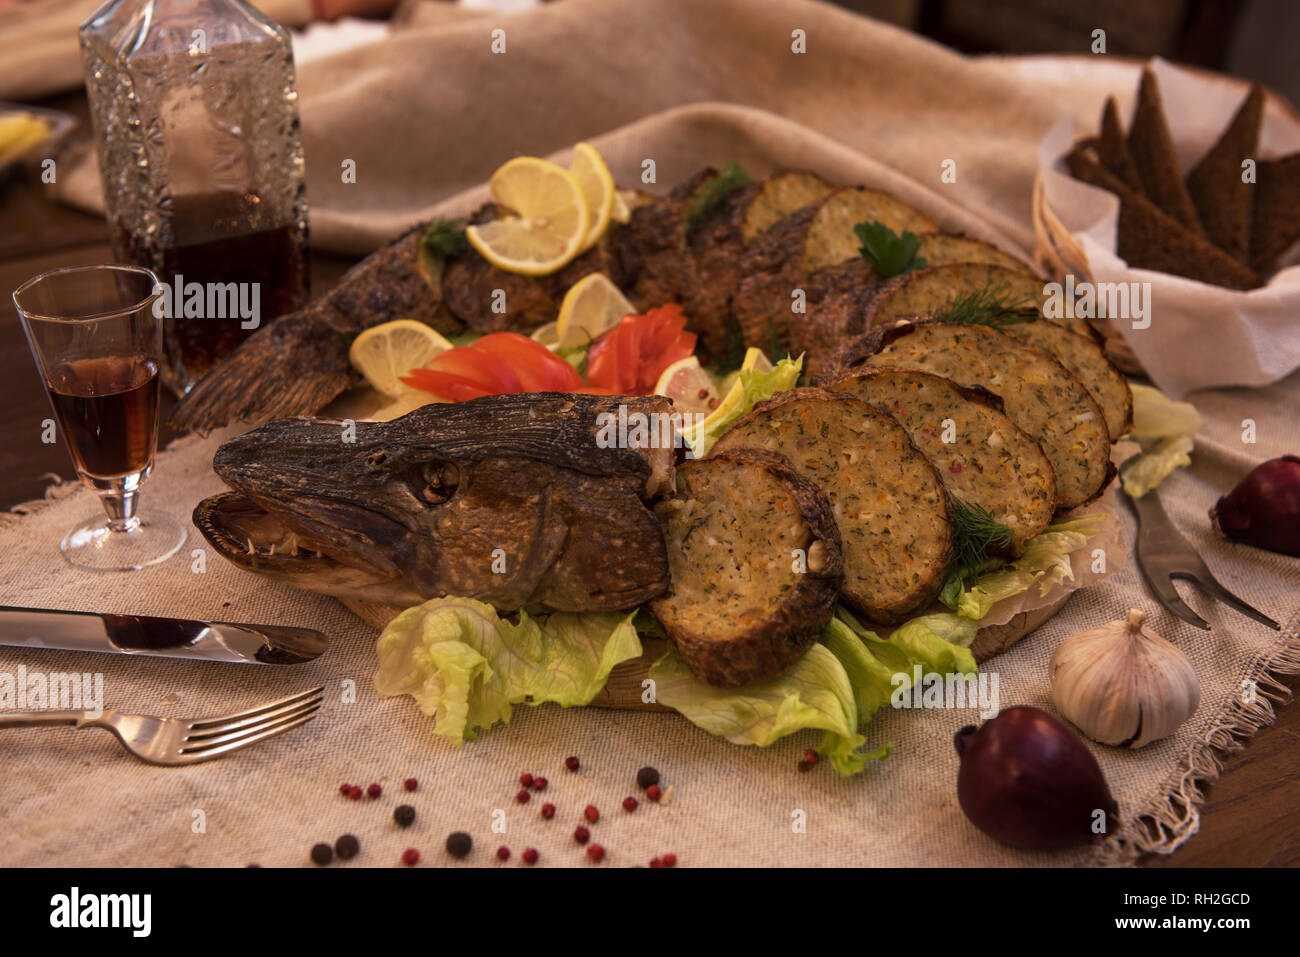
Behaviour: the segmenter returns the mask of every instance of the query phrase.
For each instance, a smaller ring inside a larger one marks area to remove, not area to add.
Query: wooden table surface
[[[0,399],[0,448],[5,449],[4,468],[0,470],[0,508],[8,509],[21,502],[39,497],[53,476],[70,479],[74,473],[64,448],[40,442],[41,422],[52,414],[30,355],[9,293],[25,280],[53,267],[112,261],[104,221],[55,203],[38,177],[30,173],[0,181]],[[1300,866],[1300,706],[1279,707],[1279,721],[1259,732],[1244,750],[1225,759],[1222,777],[1208,788],[1199,834],[1171,856],[1148,855],[1143,864],[1166,867]],[[331,288],[353,261],[325,254],[312,253],[313,296]],[[78,117],[82,123],[71,139],[85,144],[87,135],[85,96],[71,93],[34,104],[64,110]],[[1293,690],[1300,688],[1300,677],[1288,677],[1285,682]],[[21,598],[0,593],[0,603]],[[163,430],[160,445],[175,437]]]

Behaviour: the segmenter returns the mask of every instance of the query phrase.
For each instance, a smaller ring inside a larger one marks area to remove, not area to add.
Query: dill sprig
[[[422,243],[431,252],[443,258],[450,258],[464,252],[467,247],[463,219],[450,220],[446,219],[437,219],[432,222],[423,236]]]
[[[721,205],[732,190],[751,180],[746,171],[739,165],[733,162],[725,165],[722,171],[702,185],[685,206],[685,230],[688,234],[707,218]]]
[[[941,602],[954,608],[966,587],[996,560],[989,554],[990,550],[1004,550],[1010,546],[1013,535],[1011,529],[996,520],[992,513],[980,506],[968,503],[954,496],[950,496],[954,533],[953,553],[947,577],[940,595]]]
[[[1039,317],[1038,310],[1029,299],[1011,300],[1006,285],[1001,285],[996,288],[984,287],[957,298],[945,308],[936,312],[935,318],[945,322],[987,325],[995,328],[1036,321]]]
[[[926,266],[926,260],[917,256],[920,246],[920,239],[911,231],[904,231],[901,236],[879,221],[859,222],[852,229],[861,243],[859,252],[871,265],[877,277],[886,279]]]

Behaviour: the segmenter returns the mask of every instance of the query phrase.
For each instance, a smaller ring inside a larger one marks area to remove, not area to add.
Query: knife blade
[[[0,606],[0,645],[21,647],[151,656],[253,664],[294,664],[313,660],[325,651],[328,643],[323,633],[310,629],[284,626],[177,619],[137,615],[126,615]]]

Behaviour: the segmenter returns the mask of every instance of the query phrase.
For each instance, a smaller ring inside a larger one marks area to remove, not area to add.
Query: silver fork
[[[83,711],[53,710],[0,714],[0,728],[14,727],[62,726],[103,728],[112,732],[131,754],[148,763],[160,765],[185,765],[213,759],[287,731],[311,719],[323,703],[324,686],[244,711],[216,718],[190,720],[126,714],[106,709],[99,718],[88,718]]]
[[[1278,623],[1233,594],[1216,580],[1193,547],[1175,527],[1160,503],[1157,491],[1153,490],[1136,499],[1125,492],[1125,497],[1131,504],[1138,518],[1137,559],[1145,579],[1157,598],[1168,611],[1192,625],[1208,630],[1212,627],[1181,599],[1173,585],[1175,579],[1194,582],[1208,595],[1247,616],[1275,630],[1281,630]],[[1131,458],[1120,467],[1121,487],[1123,474]]]

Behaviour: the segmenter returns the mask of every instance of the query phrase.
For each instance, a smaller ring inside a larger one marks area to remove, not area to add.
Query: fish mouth
[[[421,597],[404,582],[399,566],[387,555],[372,556],[373,549],[338,549],[338,543],[313,534],[312,528],[264,505],[240,492],[226,492],[202,500],[193,513],[194,524],[212,547],[227,560],[240,567],[300,587],[327,594],[376,601],[399,601],[406,604],[417,603]]]

